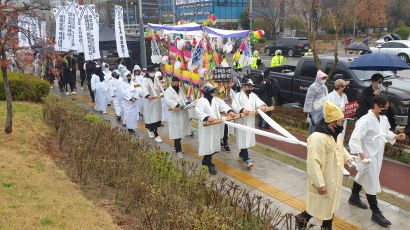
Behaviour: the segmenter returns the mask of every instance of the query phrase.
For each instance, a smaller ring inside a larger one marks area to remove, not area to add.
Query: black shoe
[[[349,199],[349,204],[356,206],[363,209],[367,209],[368,208],[366,204],[361,201],[359,196],[355,195],[352,194]]]
[[[216,175],[217,173],[217,172],[214,166],[210,166],[209,165],[208,170],[211,175]]]
[[[108,102],[107,106],[111,106],[110,102],[109,104]]]
[[[132,129],[128,129],[129,134],[135,134],[135,131]]]
[[[378,224],[384,227],[386,227],[392,224],[391,223],[391,222],[384,217],[381,213],[373,213],[371,219]]]
[[[120,121],[121,120],[121,116],[117,116],[117,121]]]
[[[305,230],[307,227],[307,222],[305,218],[303,218],[300,214],[295,216],[295,220],[299,230]]]
[[[227,144],[223,146],[225,152],[230,152],[231,151],[228,145]]]

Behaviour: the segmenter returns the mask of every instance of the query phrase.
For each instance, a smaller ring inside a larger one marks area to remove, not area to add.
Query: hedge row
[[[59,138],[61,151],[66,157],[72,167],[64,167],[67,173],[72,175],[83,184],[92,183],[87,187],[95,187],[105,194],[105,198],[112,200],[122,210],[122,214],[130,219],[130,227],[134,229],[233,229],[237,230],[246,229],[273,229],[279,225],[288,225],[288,229],[295,229],[290,223],[294,223],[294,217],[290,214],[283,215],[278,209],[272,206],[272,202],[259,196],[253,195],[233,182],[223,178],[216,180],[209,180],[208,173],[201,170],[197,165],[184,160],[176,160],[174,154],[162,151],[155,145],[143,138],[139,139],[136,135],[131,135],[118,128],[112,128],[111,123],[102,119],[70,100],[51,95],[45,99],[43,107],[44,119],[57,130]]]
[[[40,78],[30,75],[14,72],[8,72],[8,79],[13,101],[14,100],[25,101],[41,102],[45,96],[49,95],[50,91],[50,86],[48,82]],[[0,70],[0,100],[5,100],[4,82],[3,81],[2,73]]]

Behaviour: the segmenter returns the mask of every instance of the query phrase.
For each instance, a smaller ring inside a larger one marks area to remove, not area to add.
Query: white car
[[[398,56],[402,58],[406,63],[410,63],[410,58],[409,60],[410,54],[410,41],[408,40],[393,40],[395,41],[390,41],[382,44],[377,47],[370,47],[371,51],[374,53],[380,52],[385,53],[393,54]]]

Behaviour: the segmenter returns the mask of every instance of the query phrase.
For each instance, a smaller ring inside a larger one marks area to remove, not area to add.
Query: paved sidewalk
[[[397,163],[387,160],[383,160],[382,168],[380,174],[380,181],[382,186],[397,192],[410,196],[410,168],[408,165]],[[306,160],[307,153],[307,149],[305,147],[298,145],[290,145],[284,142],[277,141],[263,136],[257,135],[256,140],[258,142],[268,146],[270,146],[295,156],[301,159]],[[307,138],[306,136],[295,133],[291,133],[300,140],[306,142]],[[357,172],[355,168],[351,168],[345,167],[350,172],[352,176],[355,176]],[[272,129],[265,129],[266,132],[278,133]]]
[[[220,152],[215,155],[215,163],[218,170],[218,176],[225,176],[248,188],[253,192],[261,194],[265,197],[274,200],[283,212],[290,212],[296,214],[303,210],[305,206],[306,196],[306,174],[305,172],[270,158],[256,152],[250,151],[250,156],[256,165],[249,171],[244,164],[237,161],[239,151],[231,144],[231,153]],[[354,207],[347,203],[350,192],[348,189],[344,188],[341,195],[341,206],[335,215],[334,229],[384,229],[370,220],[371,214],[369,209],[365,210]],[[410,212],[404,210],[385,202],[380,201],[380,208],[384,214],[393,224],[389,229],[410,229]],[[183,138],[183,143],[184,157],[188,160],[201,163],[197,154],[198,142],[195,135],[194,139],[190,137]],[[78,90],[79,96],[73,96],[79,103],[93,111],[89,98],[88,90]],[[171,150],[172,146],[164,142],[169,141],[167,137],[168,127],[166,126],[159,129],[164,141],[160,147],[165,150]],[[145,130],[140,122],[137,135],[147,137]],[[104,118],[109,119],[115,124],[117,124],[110,111],[108,114],[102,115]],[[59,94],[57,88],[52,91]],[[319,223],[316,219],[314,222]]]

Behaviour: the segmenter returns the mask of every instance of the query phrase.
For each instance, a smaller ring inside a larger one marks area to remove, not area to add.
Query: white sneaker
[[[150,131],[148,131],[148,135],[150,139],[151,137],[151,139],[155,137],[154,133]]]
[[[72,95],[76,95],[77,93],[74,91],[71,92]]]
[[[183,159],[184,158],[182,154],[182,152],[178,152],[177,151],[176,156],[178,159]]]
[[[158,137],[155,137],[155,141],[158,143],[161,143],[162,141],[161,137],[160,136],[156,136]]]
[[[81,91],[82,90],[85,88],[81,87]]]
[[[349,176],[350,174],[345,168],[343,171],[343,175],[345,176]]]
[[[51,86],[49,87],[52,89],[55,87]]]
[[[106,114],[108,112],[104,111],[103,114]]]
[[[67,92],[64,94],[69,95],[69,92]]]

